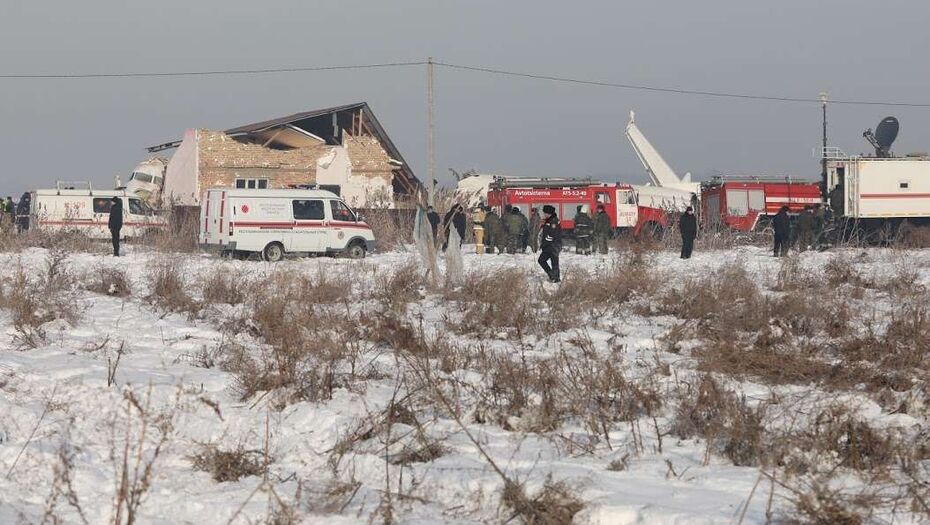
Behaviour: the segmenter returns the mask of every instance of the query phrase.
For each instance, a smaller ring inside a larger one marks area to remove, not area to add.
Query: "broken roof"
[[[414,173],[371,110],[367,102],[351,104],[298,113],[283,117],[245,125],[225,130],[226,135],[248,138],[251,142],[267,145],[273,144],[289,148],[303,147],[322,142],[331,145],[342,144],[342,133],[347,131],[353,135],[367,133],[376,138],[390,157],[398,166],[396,171],[401,179],[397,183],[396,189],[404,189],[403,193],[415,194],[422,186]],[[148,152],[156,152],[177,147],[182,141],[177,140],[147,148]]]

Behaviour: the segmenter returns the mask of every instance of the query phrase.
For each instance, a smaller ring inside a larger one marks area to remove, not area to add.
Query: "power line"
[[[411,61],[409,62],[399,62],[353,65],[321,66],[285,68],[246,69],[234,70],[179,71],[171,72],[142,72],[108,73],[68,74],[0,74],[0,79],[82,79],[105,78],[136,78],[159,77],[212,76],[248,75],[258,75],[265,74],[344,70],[353,70],[415,66],[426,65],[427,61]]]
[[[428,65],[428,61],[401,61],[395,62],[349,65],[294,67],[289,68],[233,69],[190,71],[106,73],[0,74],[0,80],[31,79],[85,79],[128,78],[187,77],[249,75],[349,70],[382,69]],[[610,88],[674,94],[736,99],[793,103],[822,103],[819,98],[780,96],[740,93],[622,83],[569,77],[545,74],[538,74],[484,67],[433,61],[433,65],[458,70],[485,73],[504,76]],[[870,100],[850,100],[839,99],[830,101],[831,104],[924,108],[930,107],[930,103],[916,103]]]
[[[594,86],[665,93],[754,100],[799,103],[821,103],[820,98],[812,98],[758,95],[664,87],[609,82],[539,74],[535,74],[475,66],[471,66],[440,62],[434,62],[435,65],[452,69],[487,73],[506,76]],[[930,103],[913,103],[858,100],[831,100],[830,104],[863,105],[909,107],[930,107]]]

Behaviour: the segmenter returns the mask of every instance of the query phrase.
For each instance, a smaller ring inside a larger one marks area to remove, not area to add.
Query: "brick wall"
[[[332,152],[334,146],[322,145],[290,150],[276,150],[253,144],[240,143],[222,132],[201,130],[198,133],[198,158],[201,189],[212,187],[233,187],[237,178],[268,178],[270,188],[279,188],[315,182],[319,160]],[[345,147],[351,166],[351,176],[345,181],[326,181],[341,184],[351,195],[362,196],[372,193],[384,194],[385,188],[390,192],[395,167],[390,164],[390,158],[377,139],[370,137],[353,137],[345,135]],[[365,200],[357,197],[353,201]],[[354,205],[364,205],[360,201]]]

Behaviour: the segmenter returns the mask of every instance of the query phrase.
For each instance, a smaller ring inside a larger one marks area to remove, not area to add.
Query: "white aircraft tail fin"
[[[655,186],[672,186],[683,183],[682,181],[635,124],[635,113],[630,111],[630,120],[626,128],[625,134],[641,162],[645,168],[650,179]]]

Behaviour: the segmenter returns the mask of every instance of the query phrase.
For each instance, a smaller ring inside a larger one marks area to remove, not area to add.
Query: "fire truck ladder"
[[[508,178],[500,177],[493,180],[489,186],[493,189],[518,188],[566,188],[596,185],[601,183],[590,178]]]

